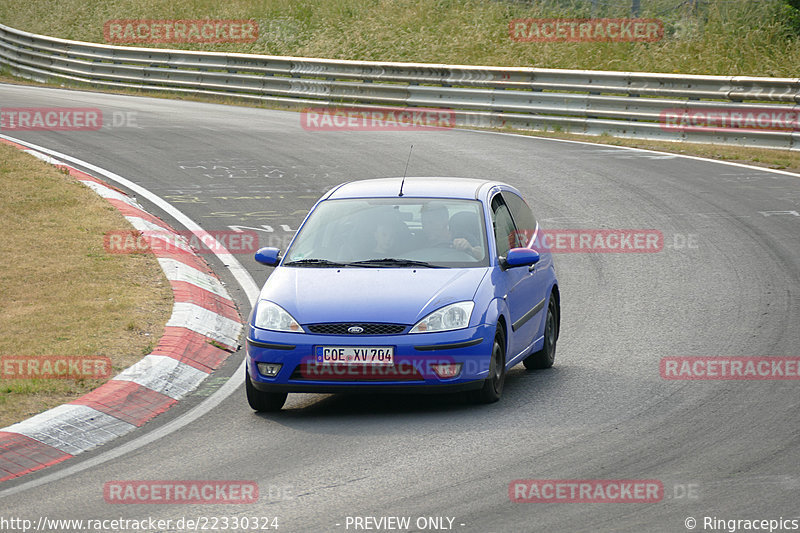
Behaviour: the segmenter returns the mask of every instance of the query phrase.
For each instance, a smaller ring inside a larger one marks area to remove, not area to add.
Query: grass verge
[[[104,24],[113,19],[248,19],[257,21],[260,30],[255,42],[211,44],[140,44],[146,46],[307,57],[480,65],[732,75],[796,77],[800,69],[800,12],[785,0],[642,0],[638,17],[660,19],[664,29],[663,39],[653,42],[517,42],[510,37],[509,23],[516,18],[622,18],[634,16],[631,1],[548,0],[532,2],[472,0],[260,0],[229,0],[223,3],[206,0],[109,0],[97,3],[80,0],[6,0],[0,4],[0,22],[18,29],[70,39],[105,43]]]
[[[53,167],[13,147],[0,143],[0,295],[0,356],[103,356],[111,358],[113,375],[151,352],[158,342],[171,311],[173,301],[170,286],[154,256],[109,254],[104,250],[103,237],[107,231],[131,230],[130,225],[116,209],[76,180]],[[94,379],[0,379],[0,427],[4,427],[84,394],[106,381]]]
[[[523,131],[517,130],[497,130],[506,132],[534,136],[578,141],[617,146],[623,146],[732,162],[792,172],[800,174],[800,152],[794,151],[724,145],[632,139],[615,137],[608,135],[593,136],[555,132]]]

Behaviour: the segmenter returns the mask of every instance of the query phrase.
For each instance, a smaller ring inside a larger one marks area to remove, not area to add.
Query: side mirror
[[[267,266],[276,266],[280,261],[280,250],[277,248],[269,247],[265,247],[259,249],[255,254],[255,260],[258,262]]]
[[[521,266],[530,266],[536,264],[540,259],[540,255],[538,251],[528,248],[512,248],[507,254],[505,258],[501,258],[501,265],[504,269]]]

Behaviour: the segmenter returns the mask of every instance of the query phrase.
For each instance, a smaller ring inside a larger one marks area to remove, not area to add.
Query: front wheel
[[[546,369],[552,367],[555,359],[559,325],[558,322],[558,312],[555,298],[551,295],[548,307],[545,325],[544,338],[544,344],[541,350],[530,355],[523,360],[524,367],[529,370],[542,369]]]
[[[489,376],[486,379],[482,388],[471,392],[470,400],[474,403],[483,403],[485,404],[497,402],[501,397],[504,385],[505,375],[505,345],[502,333],[498,331],[495,337],[490,362]]]
[[[248,372],[246,372],[246,394],[248,402],[251,408],[258,412],[271,412],[278,411],[283,407],[288,395],[287,393],[272,393],[260,391],[254,387]]]

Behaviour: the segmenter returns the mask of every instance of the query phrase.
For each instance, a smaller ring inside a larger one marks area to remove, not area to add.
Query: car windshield
[[[286,254],[283,266],[325,267],[389,267],[404,268],[479,267],[488,265],[486,232],[480,202],[472,200],[425,198],[379,198],[326,200],[320,203],[303,226]]]

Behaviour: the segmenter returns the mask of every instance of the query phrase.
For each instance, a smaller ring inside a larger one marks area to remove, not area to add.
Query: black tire
[[[249,373],[246,372],[246,393],[248,402],[251,408],[258,412],[271,412],[278,411],[283,407],[288,395],[287,393],[272,393],[260,391],[253,386]]]
[[[502,395],[506,373],[505,370],[505,343],[502,331],[498,331],[495,336],[490,362],[489,375],[485,381],[482,388],[471,392],[470,400],[474,403],[487,404],[497,402]]]
[[[529,370],[546,369],[552,367],[554,363],[556,354],[556,347],[559,331],[559,314],[556,301],[553,295],[551,295],[548,306],[544,335],[544,346],[541,350],[530,355],[523,360],[524,367]]]

